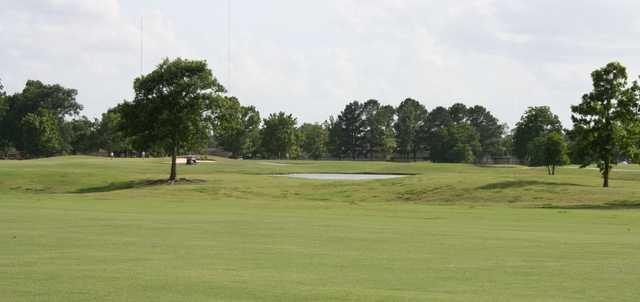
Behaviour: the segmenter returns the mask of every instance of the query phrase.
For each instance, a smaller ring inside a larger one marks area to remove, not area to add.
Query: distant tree
[[[511,133],[504,135],[500,141],[499,146],[500,151],[499,155],[504,156],[511,156],[513,151],[513,136]]]
[[[259,126],[261,122],[259,119],[258,124],[258,129],[252,129],[246,132],[245,140],[243,150],[243,156],[252,158],[256,158],[260,152],[261,143],[260,130]],[[256,115],[252,116],[259,116],[259,111],[255,110]],[[253,108],[253,106],[243,107],[246,108]]]
[[[433,160],[431,154],[439,147],[435,145],[442,139],[442,134],[441,130],[446,128],[453,124],[452,118],[448,109],[441,106],[438,106],[426,115],[423,122],[418,130],[418,139],[424,148],[429,151],[431,160]],[[437,149],[435,152],[439,152]]]
[[[91,121],[85,116],[74,119],[70,121],[64,121],[62,127],[61,133],[63,138],[65,151],[66,151],[72,154],[80,154],[98,151],[99,147],[96,132],[96,128],[98,124],[98,121]]]
[[[328,120],[324,122],[324,127],[327,131],[327,151],[329,155],[335,158],[340,160],[344,157],[345,151],[341,142],[342,136],[342,127],[334,117],[330,116]]]
[[[4,87],[0,79],[0,154],[2,157],[6,157],[8,152],[11,145],[9,139],[8,129],[5,129],[5,124],[4,120],[7,113],[8,107],[8,102],[4,88]]]
[[[536,138],[530,143],[529,150],[529,154],[531,154],[530,164],[533,166],[546,166],[549,175],[555,175],[557,166],[565,165],[569,162],[567,145],[562,134],[558,132],[553,132],[546,134],[544,134]]]
[[[475,129],[465,122],[460,124],[452,124],[443,128],[436,129],[432,137],[432,143],[430,155],[432,161],[437,162],[460,163],[470,163],[474,162],[476,154],[478,154],[481,148],[479,140],[479,136]]]
[[[100,150],[103,150],[110,153],[113,152],[125,152],[132,151],[133,149],[130,139],[125,136],[122,130],[122,118],[121,114],[122,106],[119,105],[102,114],[101,118],[96,126],[95,134],[96,144]]]
[[[396,135],[394,127],[395,118],[396,112],[394,106],[386,105],[379,108],[374,117],[378,126],[376,133],[370,136],[374,138],[373,151],[374,152],[381,155],[385,158],[390,158],[396,149],[397,147]]]
[[[327,152],[328,130],[319,124],[314,124],[304,123],[299,129],[302,138],[301,143],[301,148],[304,155],[309,158],[316,160],[323,158]]]
[[[24,147],[20,150],[28,157],[46,157],[55,155],[62,152],[63,142],[60,135],[57,117],[54,113],[44,109],[40,109],[34,113],[27,113],[20,122],[21,138],[20,146]]]
[[[433,109],[433,111],[429,112],[427,117],[428,129],[435,130],[439,129],[444,128],[452,124],[453,124],[453,120],[448,109],[440,106]]]
[[[448,108],[450,118],[453,123],[457,123],[457,124],[465,122],[467,119],[467,113],[468,109],[467,106],[461,103],[456,103],[450,107]]]
[[[76,101],[77,90],[69,89],[56,84],[48,85],[38,81],[28,80],[22,92],[6,97],[5,102],[5,111],[1,127],[3,133],[2,136],[17,149],[24,152],[31,153],[30,156],[37,156],[41,154],[46,157],[63,151],[63,145],[58,146],[57,142],[49,132],[52,128],[56,130],[56,137],[61,138],[60,130],[66,117],[77,116],[82,108]],[[47,136],[51,143],[43,143],[39,147],[50,146],[54,149],[44,151],[24,144],[26,142],[33,143],[32,139],[24,136],[34,132],[36,124],[42,132],[46,129]],[[32,115],[26,121],[22,121],[30,114]],[[52,123],[56,126],[49,129]],[[28,125],[29,129],[22,129]]]
[[[357,101],[353,101],[345,106],[344,110],[338,116],[335,124],[337,136],[338,134],[338,144],[340,145],[340,149],[353,160],[357,160],[362,152],[362,142],[364,131],[364,127],[363,118],[364,108],[363,104]]]
[[[282,159],[285,158],[296,158],[298,151],[298,143],[299,135],[296,126],[298,120],[291,115],[283,112],[270,114],[263,122],[263,126],[261,130],[262,146],[262,150],[268,158]]]
[[[396,147],[394,125],[395,110],[393,106],[387,105],[382,106],[377,100],[368,100],[363,107],[363,130],[362,149],[365,157],[372,159],[374,155],[380,155],[386,158],[390,156]]]
[[[256,141],[261,121],[259,113],[253,106],[246,107],[241,105],[236,97],[219,97],[214,100],[212,108],[212,122],[213,132],[217,143],[226,150],[231,152],[233,157],[241,157],[254,154],[257,148]]]
[[[467,109],[465,113],[465,120],[475,129],[479,136],[479,140],[483,155],[492,156],[497,156],[504,155],[504,150],[501,145],[503,137],[505,133],[506,125],[500,123],[500,121],[489,111],[484,107],[477,105]]]
[[[371,99],[363,104],[362,109],[362,115],[361,124],[362,134],[360,140],[360,146],[361,154],[366,158],[370,158],[373,154],[374,145],[377,143],[375,135],[377,134],[378,126],[376,122],[375,116],[381,105],[377,100]]]
[[[408,98],[401,103],[396,110],[397,114],[397,118],[395,125],[396,136],[398,149],[405,159],[409,159],[411,155],[414,161],[417,159],[417,153],[423,146],[420,136],[420,130],[423,126],[426,117],[428,113],[424,106],[414,99]]]
[[[530,143],[536,138],[548,133],[557,132],[562,132],[562,125],[557,115],[552,113],[549,107],[545,106],[541,106],[539,107],[529,107],[516,125],[513,135],[513,153],[521,160],[527,161],[530,159],[529,148]]]
[[[155,146],[163,148],[166,153],[171,155],[171,170],[169,178],[171,182],[176,181],[176,157],[179,152],[190,151],[207,143],[210,125],[207,121],[209,103],[221,93],[227,92],[224,88],[213,76],[205,61],[193,61],[178,58],[172,61],[166,59],[153,71],[136,79],[134,83],[135,98],[132,103],[124,102],[121,109],[122,118],[121,125],[126,136],[134,138],[134,143],[140,151]]]
[[[39,81],[28,80],[22,92],[12,96],[11,105],[12,114],[19,117],[30,113],[34,113],[41,109],[47,110],[58,119],[70,116],[78,115],[83,108],[83,106],[76,102],[77,90],[63,87],[57,84],[49,85],[43,83]]]
[[[593,91],[584,95],[580,104],[572,107],[572,120],[574,124],[574,136],[581,151],[579,158],[583,168],[594,163],[598,166],[603,177],[603,187],[609,187],[609,172],[617,162],[616,154],[627,152],[633,145],[634,133],[638,127],[638,96],[640,88],[635,80],[631,85],[628,84],[626,68],[619,63],[613,62],[595,71],[591,74],[593,85]]]

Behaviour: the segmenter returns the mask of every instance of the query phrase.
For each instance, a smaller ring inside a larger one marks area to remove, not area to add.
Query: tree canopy
[[[428,113],[427,109],[422,104],[415,100],[407,97],[397,108],[397,119],[394,125],[397,137],[396,136],[398,150],[401,155],[406,159],[412,158],[413,160],[417,160],[417,154],[423,146],[423,142],[420,138],[419,132]]]
[[[232,153],[232,156],[237,158],[255,154],[258,145],[257,138],[261,121],[259,112],[252,106],[245,107],[241,105],[237,98],[233,97],[219,97],[214,99],[211,106],[212,114],[212,119],[211,117],[214,138],[218,144],[226,150]]]
[[[18,145],[22,147],[22,151],[29,157],[46,157],[55,155],[59,153],[63,150],[63,141],[58,130],[58,121],[54,113],[45,109],[40,109],[36,112],[28,113],[22,118],[20,123],[21,133],[21,139]]]
[[[176,157],[179,152],[189,152],[206,144],[211,127],[208,118],[210,114],[210,103],[222,93],[226,92],[225,88],[215,78],[205,61],[187,60],[179,58],[172,61],[166,59],[153,71],[134,80],[135,99],[131,102],[125,102],[121,107],[121,127],[125,134],[133,139],[133,144],[140,150],[155,147],[162,148],[166,153],[171,155],[171,163],[170,181],[176,181]]]
[[[532,141],[537,138],[548,133],[557,132],[561,132],[563,128],[558,116],[551,112],[550,106],[540,106],[538,107],[529,107],[516,125],[513,135],[513,152],[520,160],[527,161],[530,159],[529,147]]]
[[[365,158],[373,159],[375,155],[384,158],[388,158],[392,154],[396,147],[395,136],[395,131],[393,127],[395,112],[395,107],[388,105],[382,105],[376,100],[373,99],[366,102],[363,107],[363,112],[362,121],[363,125],[362,150]]]
[[[556,166],[561,166],[566,164],[569,162],[567,145],[562,134],[558,132],[552,132],[550,133],[544,134],[536,138],[530,143],[529,150],[531,156],[530,161],[530,165],[535,166],[546,166],[549,175],[556,175]]]
[[[465,123],[451,124],[443,128],[437,129],[432,136],[431,146],[431,150],[430,154],[432,161],[437,162],[464,163],[473,163],[476,155],[481,149],[478,132],[470,125]]]
[[[326,128],[319,124],[314,124],[306,123],[299,127],[299,131],[302,139],[301,144],[301,148],[304,156],[311,159],[318,160],[322,158],[326,155],[327,151],[328,132]]]
[[[298,121],[293,115],[279,112],[262,119],[256,107],[242,105],[236,97],[226,95],[226,90],[215,78],[205,61],[179,59],[165,59],[150,73],[136,78],[134,82],[135,97],[131,102],[125,101],[94,120],[79,115],[83,107],[76,100],[77,91],[57,84],[46,84],[36,80],[28,80],[21,92],[7,95],[0,80],[0,151],[5,154],[14,149],[27,158],[101,151],[124,153],[146,151],[155,155],[171,155],[172,163],[169,180],[176,180],[176,156],[182,152],[195,152],[206,145],[229,151],[235,158],[311,158],[392,159],[397,157],[415,160],[419,157],[437,162],[484,163],[512,153],[520,160],[533,166],[547,166],[550,174],[555,174],[556,167],[571,162],[587,166],[595,163],[600,169],[605,187],[609,186],[609,173],[616,163],[623,161],[637,162],[640,158],[640,86],[637,81],[629,82],[626,68],[615,61],[591,73],[593,89],[584,95],[580,104],[571,107],[573,128],[565,131],[559,119],[548,106],[529,107],[511,132],[486,108],[480,105],[468,106],[459,102],[447,108],[440,105],[429,112],[423,104],[409,97],[396,106],[384,105],[372,98],[365,102],[353,101],[347,104],[336,118],[331,117],[323,123],[306,123],[298,127]]]
[[[629,86],[626,68],[617,62],[613,62],[591,73],[593,87],[593,91],[583,95],[581,103],[572,107],[572,120],[574,124],[575,138],[582,150],[581,163],[583,168],[594,163],[598,166],[602,174],[604,187],[609,187],[609,173],[619,159],[616,155],[632,152],[630,149],[635,145],[635,135],[638,125],[638,96],[640,89],[636,80]]]
[[[296,126],[297,120],[293,115],[282,112],[270,114],[263,122],[263,128],[261,129],[262,145],[262,149],[266,157],[278,159],[293,159],[299,157],[299,151],[298,142],[300,137]]]
[[[63,126],[65,117],[76,116],[83,107],[76,100],[77,90],[63,87],[57,84],[48,85],[39,81],[29,80],[22,91],[9,96],[3,96],[4,101],[2,117],[0,120],[2,128],[0,136],[7,144],[11,144],[17,149],[23,152],[26,157],[33,157],[50,156],[62,153],[65,149],[60,130]]]

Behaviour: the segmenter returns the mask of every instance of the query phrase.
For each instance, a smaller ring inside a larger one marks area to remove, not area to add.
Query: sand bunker
[[[176,164],[178,164],[182,165],[187,163],[187,159],[185,158],[176,158]],[[197,164],[204,163],[216,163],[216,161],[204,160],[197,160]],[[167,161],[169,162],[164,162],[170,164],[171,164],[171,161]]]
[[[409,176],[407,175],[377,174],[322,174],[304,173],[299,174],[293,174],[285,175],[291,178],[305,179],[324,180],[372,180],[393,179]]]

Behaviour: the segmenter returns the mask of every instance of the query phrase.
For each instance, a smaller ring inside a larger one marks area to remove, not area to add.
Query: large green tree
[[[98,151],[99,147],[96,132],[96,128],[99,122],[90,120],[85,116],[68,121],[63,121],[61,134],[64,142],[64,150],[72,154],[83,154]]]
[[[207,118],[209,114],[210,102],[226,90],[212,74],[205,61],[189,60],[179,58],[172,61],[166,59],[152,72],[134,80],[135,99],[131,103],[125,102],[121,107],[122,121],[121,126],[127,136],[134,138],[134,143],[141,151],[154,146],[163,148],[166,153],[171,155],[171,169],[169,181],[174,182],[177,176],[176,157],[179,152],[191,151],[206,144],[211,126]]]
[[[423,146],[419,133],[422,126],[428,113],[427,109],[420,103],[414,99],[408,98],[403,101],[397,108],[397,119],[394,126],[396,132],[397,146],[400,153],[405,159],[413,158],[413,160],[417,160],[417,154]]]
[[[121,116],[122,104],[113,108],[110,108],[107,112],[103,113],[96,127],[95,134],[96,143],[99,149],[103,150],[109,153],[114,152],[127,152],[133,150],[130,139],[125,136],[122,130],[122,114]]]
[[[430,156],[432,161],[437,162],[460,163],[472,163],[481,149],[480,138],[476,130],[470,125],[466,123],[455,123],[442,128],[437,129],[431,137],[432,141]]]
[[[562,134],[558,132],[551,132],[553,133],[544,134],[534,139],[530,144],[529,148],[531,156],[530,161],[530,165],[535,166],[546,166],[549,175],[556,175],[556,166],[561,166],[566,164],[569,162],[568,153],[568,147]]]
[[[465,122],[467,119],[467,113],[469,109],[467,106],[461,103],[456,103],[454,104],[448,108],[449,114],[450,117],[452,122],[458,124]]]
[[[258,136],[261,120],[259,112],[252,106],[242,106],[236,97],[217,97],[212,104],[212,124],[214,137],[217,143],[225,150],[231,152],[233,157],[243,157],[247,155],[252,155],[255,153],[257,146],[255,142],[257,136]]]
[[[598,166],[603,177],[603,186],[608,188],[610,171],[617,162],[616,154],[624,154],[633,146],[635,133],[638,126],[638,95],[640,89],[636,81],[629,85],[626,68],[619,63],[613,62],[592,72],[593,91],[583,95],[581,103],[571,107],[575,133],[575,138],[583,156],[579,156],[583,168],[594,163]]]
[[[341,142],[342,132],[341,126],[336,119],[331,115],[328,120],[324,122],[324,126],[327,130],[327,150],[328,154],[334,158],[341,160],[345,153],[344,147]]]
[[[339,114],[335,124],[338,141],[340,148],[346,155],[350,156],[352,160],[356,160],[362,154],[363,150],[362,140],[364,132],[363,113],[364,115],[364,104],[357,101],[353,101],[345,106],[344,110]]]
[[[28,156],[49,156],[64,151],[63,145],[59,146],[55,143],[43,143],[37,148],[25,144],[33,143],[33,139],[44,142],[48,141],[53,142],[51,131],[55,131],[55,137],[62,137],[61,131],[65,118],[78,115],[82,108],[76,101],[77,90],[69,89],[56,84],[51,85],[45,84],[39,81],[29,80],[22,91],[6,97],[5,112],[2,122],[2,136],[18,150],[29,153]],[[49,137],[35,138],[27,137],[39,133]],[[40,147],[51,146],[52,150],[41,150]],[[42,131],[35,131],[36,127]],[[24,121],[28,115],[28,120]]]
[[[302,138],[301,147],[303,153],[306,157],[311,159],[318,160],[322,158],[326,155],[327,151],[328,132],[326,128],[319,124],[315,124],[305,123],[299,129]]]
[[[298,144],[299,136],[297,127],[296,126],[298,120],[291,115],[283,112],[270,114],[263,122],[263,126],[261,130],[262,150],[267,158],[283,159],[296,158],[298,154]]]
[[[532,141],[538,137],[549,133],[562,131],[562,125],[557,115],[553,114],[548,106],[541,106],[537,107],[529,107],[516,125],[513,134],[513,154],[521,160],[524,161],[530,161],[530,156],[529,147]]]
[[[392,154],[396,147],[394,124],[395,108],[389,105],[382,105],[376,100],[368,100],[363,107],[363,130],[362,149],[365,157],[372,159],[376,156],[387,158]]]
[[[57,117],[54,113],[44,109],[40,109],[36,112],[32,113],[27,113],[20,122],[21,137],[20,146],[22,146],[21,150],[26,157],[34,158],[35,157],[46,157],[55,155],[63,151],[63,141],[59,129]]]
[[[504,155],[504,148],[502,148],[502,140],[505,133],[506,126],[499,121],[492,113],[482,106],[476,105],[477,106],[469,107],[465,112],[465,121],[467,122],[475,129],[479,136],[479,141],[482,149],[481,154],[485,156],[499,156]]]

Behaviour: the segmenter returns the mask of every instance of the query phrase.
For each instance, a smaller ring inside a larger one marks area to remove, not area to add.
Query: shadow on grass
[[[640,209],[640,201],[623,201],[619,202],[613,202],[602,204],[588,204],[566,205],[543,205],[539,208],[548,209],[574,210],[608,210],[631,209]]]
[[[571,183],[547,182],[543,181],[527,180],[519,180],[515,181],[506,181],[494,183],[489,184],[478,187],[478,189],[483,190],[495,190],[517,188],[521,188],[533,186],[558,186],[581,187],[586,187],[586,185],[577,184]]]
[[[490,165],[478,164],[474,166],[480,168],[499,169],[512,169],[521,168],[521,166],[513,165],[506,165],[508,164],[502,165]]]
[[[207,182],[204,180],[191,180],[182,178],[174,182],[170,182],[165,179],[157,180],[145,180],[133,181],[113,182],[103,186],[99,186],[83,188],[70,192],[73,193],[78,194],[95,193],[102,193],[125,190],[133,189],[152,186],[167,185],[191,184],[195,184]]]
[[[122,182],[113,182],[106,185],[100,186],[81,188],[77,190],[70,192],[73,193],[79,194],[92,193],[103,193],[108,192],[125,190],[143,187],[147,185],[147,181],[126,181]]]

